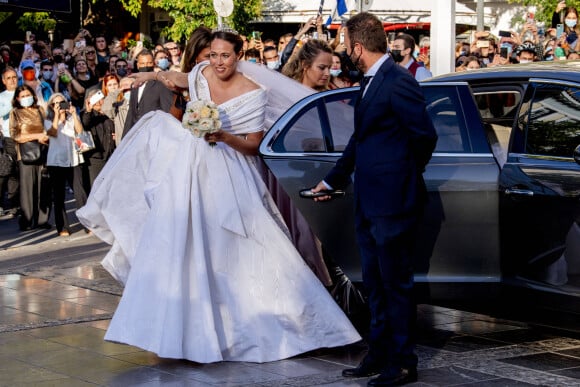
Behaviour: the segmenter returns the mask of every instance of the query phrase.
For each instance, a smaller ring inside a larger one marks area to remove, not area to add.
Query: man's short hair
[[[146,49],[143,49],[136,55],[135,59],[135,63],[137,63],[138,62],[140,57],[145,56],[150,56],[153,58],[154,58],[154,54],[150,51]]]
[[[365,12],[361,12],[352,17],[346,22],[346,26],[352,49],[355,43],[361,43],[367,51],[378,53],[387,53],[387,41],[382,22],[375,15]]]
[[[271,51],[275,51],[277,54],[277,48],[272,46],[267,46],[265,47],[264,48],[263,53],[265,53]]]

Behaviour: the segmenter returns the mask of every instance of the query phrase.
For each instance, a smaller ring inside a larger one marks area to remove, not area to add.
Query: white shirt
[[[50,137],[46,166],[67,167],[73,167],[78,165],[84,160],[80,160],[82,156],[75,150],[73,143],[75,139],[74,120],[72,116],[69,116],[65,122],[59,124],[57,129],[58,133],[56,137],[51,136]],[[52,128],[52,120],[45,120],[45,128],[47,131]]]

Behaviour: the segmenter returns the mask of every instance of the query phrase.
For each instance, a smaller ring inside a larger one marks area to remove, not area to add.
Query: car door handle
[[[312,192],[312,189],[304,189],[299,192],[300,197],[304,198],[308,198],[311,199],[323,196],[331,196],[332,198],[336,197],[340,197],[345,195],[345,192],[341,190],[331,190],[321,191],[316,193]]]
[[[514,188],[506,188],[504,192],[505,192],[506,195],[514,195],[533,196],[534,194],[534,192],[530,190]]]

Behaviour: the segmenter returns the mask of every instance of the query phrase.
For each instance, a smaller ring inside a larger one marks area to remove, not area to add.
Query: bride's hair
[[[312,64],[317,56],[322,52],[332,54],[333,52],[329,45],[325,41],[314,39],[310,39],[304,44],[303,44],[298,53],[294,54],[282,69],[283,74],[302,83],[304,73],[304,69],[309,68]]]
[[[212,33],[212,42],[217,39],[224,40],[230,43],[234,46],[234,51],[238,56],[241,52],[243,47],[243,41],[239,34],[234,33],[226,31],[216,31]]]

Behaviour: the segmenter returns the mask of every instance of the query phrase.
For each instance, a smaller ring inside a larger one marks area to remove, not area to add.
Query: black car
[[[562,62],[550,64],[515,65],[438,76],[421,84],[439,138],[436,149],[424,175],[430,193],[415,255],[415,280],[427,284],[432,289],[452,289],[447,285],[488,285],[492,288],[508,286],[580,297],[580,62]],[[325,204],[299,198],[299,190],[316,185],[329,171],[340,156],[353,130],[353,103],[359,88],[353,87],[314,94],[298,102],[277,121],[266,135],[260,147],[261,156],[309,223],[330,257],[355,281],[362,279],[355,240],[352,187],[346,190],[346,195]]]

